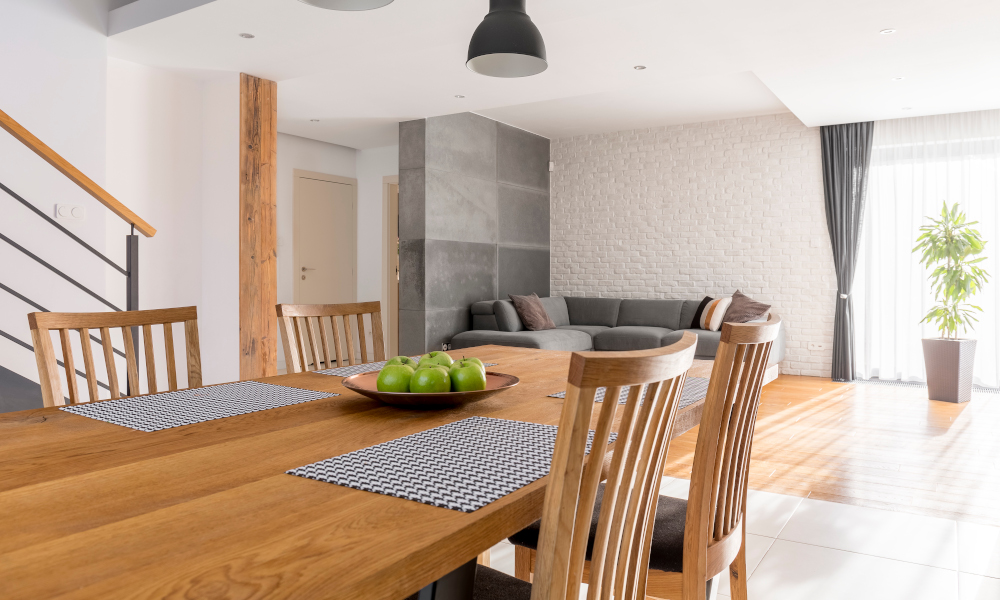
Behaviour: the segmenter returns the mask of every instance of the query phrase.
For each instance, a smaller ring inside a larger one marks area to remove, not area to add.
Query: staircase
[[[4,164],[0,162],[0,215],[8,215],[0,221],[0,241],[25,259],[39,273],[38,278],[54,276],[69,286],[60,286],[73,294],[57,293],[55,302],[45,305],[14,287],[12,282],[0,280],[0,294],[5,294],[16,306],[23,307],[23,314],[6,316],[0,329],[0,336],[8,341],[0,358],[0,375],[0,413],[42,407],[42,397],[36,374],[28,367],[30,354],[11,356],[9,348],[21,348],[17,352],[34,353],[27,327],[27,313],[39,311],[77,312],[80,300],[85,299],[109,310],[139,310],[139,238],[136,231],[148,237],[155,235],[156,230],[5,113],[0,110],[0,127],[113,213],[132,227],[126,237],[126,264],[121,266],[4,184]],[[99,261],[123,278],[126,302],[124,307],[118,306],[67,272],[86,260]],[[23,239],[18,236],[25,226],[21,219],[10,217],[18,204],[49,225],[54,235],[77,250],[61,253],[65,264],[56,264],[42,257],[43,244],[52,244],[51,240]],[[100,337],[91,335],[91,341],[100,343]],[[116,348],[115,353],[124,358],[125,354]],[[81,377],[85,374],[77,369],[76,374]],[[99,383],[106,390],[110,389],[105,383]]]

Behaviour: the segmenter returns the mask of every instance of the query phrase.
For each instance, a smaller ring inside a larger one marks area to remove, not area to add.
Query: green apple
[[[485,373],[485,366],[483,362],[479,359],[474,357],[469,358],[463,357],[462,361],[467,361],[472,362],[478,364],[481,370]]]
[[[443,368],[435,367],[419,368],[413,375],[410,380],[409,391],[412,393],[442,393],[451,391],[451,379],[447,370]]]
[[[418,362],[412,358],[407,356],[397,356],[387,361],[385,366],[398,365],[405,365],[410,367],[415,370],[418,366]]]
[[[405,393],[409,391],[411,380],[414,374],[414,369],[407,365],[386,365],[380,372],[377,379],[377,391],[384,392]]]
[[[469,360],[461,360],[454,363],[449,372],[453,391],[463,392],[484,390],[486,387],[486,380],[485,373],[480,364]]]
[[[448,354],[442,351],[434,351],[425,356],[446,368],[450,368],[454,361]]]
[[[418,364],[417,369],[434,367],[445,368],[447,371],[447,367],[444,367],[440,364],[429,358],[422,358]]]

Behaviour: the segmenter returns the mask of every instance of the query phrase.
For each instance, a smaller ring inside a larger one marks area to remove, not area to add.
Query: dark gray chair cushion
[[[618,315],[617,326],[636,326],[659,327],[674,330],[681,329],[680,320],[684,300],[634,299],[622,299]]]
[[[479,330],[466,331],[456,335],[451,339],[452,348],[456,350],[484,345],[495,345],[567,351],[588,351],[593,349],[592,337],[585,332],[563,329],[553,329],[542,331],[522,331],[514,332]]]
[[[669,345],[681,339],[683,333],[664,328],[656,327],[623,326],[609,329],[601,332],[594,336],[594,349],[601,351],[626,351],[652,349]]]
[[[540,298],[540,302],[555,325],[557,327],[570,325],[570,321],[566,302],[563,297],[547,297],[545,298]]]
[[[687,501],[667,496],[658,496],[657,505],[649,564],[650,568],[668,572],[683,572],[683,546]],[[537,550],[541,522],[536,522],[508,539],[512,544]],[[601,484],[598,491],[596,503],[592,518],[591,530],[588,542],[586,558],[591,558],[605,485]]]
[[[477,564],[473,595],[473,600],[530,600],[532,587],[530,583],[521,580],[500,571]]]
[[[698,336],[696,351],[696,358],[701,359],[710,359],[714,360],[721,338],[721,331],[712,331],[700,329],[689,329],[684,331],[690,331]]]
[[[596,325],[612,327],[617,326],[618,314],[621,300],[613,298],[593,298],[565,297],[570,325]]]
[[[509,332],[517,332],[525,329],[521,321],[513,304],[510,300],[497,300],[493,302],[493,311],[500,331]]]
[[[562,329],[575,330],[584,332],[593,337],[600,333],[611,328],[605,326],[583,325],[565,325],[558,328]]]

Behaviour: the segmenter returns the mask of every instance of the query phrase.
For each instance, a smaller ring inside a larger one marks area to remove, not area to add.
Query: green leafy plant
[[[928,217],[931,223],[920,228],[921,234],[913,251],[921,253],[920,263],[932,270],[930,277],[937,303],[921,322],[931,322],[936,324],[943,337],[957,339],[959,327],[965,332],[976,322],[974,312],[982,312],[981,308],[967,302],[989,281],[989,274],[977,265],[987,258],[979,256],[987,245],[978,230],[972,228],[978,222],[966,222],[966,217],[956,204],[950,208],[945,201],[939,219]]]

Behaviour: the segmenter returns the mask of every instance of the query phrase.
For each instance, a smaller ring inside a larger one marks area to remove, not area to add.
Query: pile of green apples
[[[397,356],[388,361],[379,373],[377,380],[378,392],[411,393],[435,393],[480,391],[486,388],[485,366],[479,358],[463,358],[455,362],[446,352],[434,351],[421,357],[418,361],[406,356]]]

